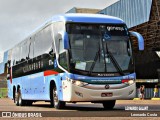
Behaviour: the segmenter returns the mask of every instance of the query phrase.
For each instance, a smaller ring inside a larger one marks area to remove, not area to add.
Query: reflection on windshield
[[[99,28],[102,26],[98,25],[93,25],[69,24],[68,28],[67,30],[69,34],[70,46],[71,47],[70,52],[71,56],[70,61],[70,65],[71,69],[83,70],[84,71],[96,72],[100,73],[107,72],[119,72],[120,70],[116,69],[118,65],[122,71],[128,70],[129,68],[131,57],[132,57],[130,53],[131,49],[129,45],[128,46],[129,40],[125,27],[121,25],[122,26],[114,27],[113,25],[107,26],[106,24],[103,28]],[[108,50],[118,64],[117,66],[109,56],[107,50],[106,45],[107,43]]]

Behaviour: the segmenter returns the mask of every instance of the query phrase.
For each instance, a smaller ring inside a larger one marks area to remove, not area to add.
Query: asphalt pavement
[[[97,118],[108,118],[113,117],[116,119],[121,118],[121,117],[126,119],[146,117],[147,119],[152,118],[157,119],[160,115],[160,100],[117,100],[115,106],[113,110],[104,110],[102,105],[100,104],[95,104],[87,102],[88,103],[82,103],[82,102],[75,104],[67,103],[66,107],[64,109],[60,110],[55,109],[50,106],[50,103],[44,102],[37,102],[32,104],[34,105],[30,106],[16,106],[13,102],[13,100],[7,98],[4,98],[0,99],[0,117],[7,118],[9,118],[7,116],[14,118],[29,118],[27,117],[36,118],[42,118],[46,117],[47,119],[51,117],[57,118],[61,118],[62,119],[67,117],[70,118],[70,117],[77,118],[92,118],[90,117]]]

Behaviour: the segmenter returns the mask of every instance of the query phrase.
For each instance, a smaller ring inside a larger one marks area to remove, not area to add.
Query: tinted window
[[[30,38],[29,51],[29,57],[30,59],[34,58],[34,37],[33,37],[31,38]]]
[[[60,54],[59,59],[59,64],[64,68],[67,70],[68,68],[67,63],[67,59],[66,52],[64,52]]]
[[[46,28],[42,30],[38,33],[36,34],[35,39],[34,51],[34,55],[35,57],[46,53],[48,54],[51,50],[52,48],[52,40],[50,27],[46,27]]]
[[[43,45],[42,51],[45,53],[49,53],[51,51],[52,47],[52,42],[53,44],[52,40],[51,31],[51,27],[49,26],[47,27],[43,30],[43,35],[42,36],[43,40],[41,41]]]
[[[36,34],[35,37],[34,51],[34,56],[36,57],[40,55],[41,55],[42,52],[41,52],[43,45],[42,47],[41,41],[43,40],[42,35],[44,33],[40,32]]]
[[[28,59],[29,49],[29,47],[30,41],[24,41],[21,45],[21,55],[20,59],[21,57],[20,61],[22,62],[27,59]]]

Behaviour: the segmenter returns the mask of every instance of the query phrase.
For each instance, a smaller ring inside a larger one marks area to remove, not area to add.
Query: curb
[[[151,98],[151,100],[160,100],[160,98]]]
[[[132,100],[140,100],[140,98],[135,98]]]
[[[150,98],[152,99],[147,99],[150,100],[160,100],[160,98]],[[135,98],[132,100],[140,100],[140,98]]]

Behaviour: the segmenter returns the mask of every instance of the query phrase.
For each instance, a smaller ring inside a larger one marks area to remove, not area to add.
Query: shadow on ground
[[[71,110],[78,111],[113,111],[111,110],[105,110],[102,105],[98,104],[66,104],[65,108],[61,110],[70,110],[73,111]],[[33,104],[32,107],[36,107],[51,108],[51,109],[54,108],[49,105],[51,104]],[[113,110],[114,111],[124,111],[125,110],[124,107],[117,107],[115,106]]]

